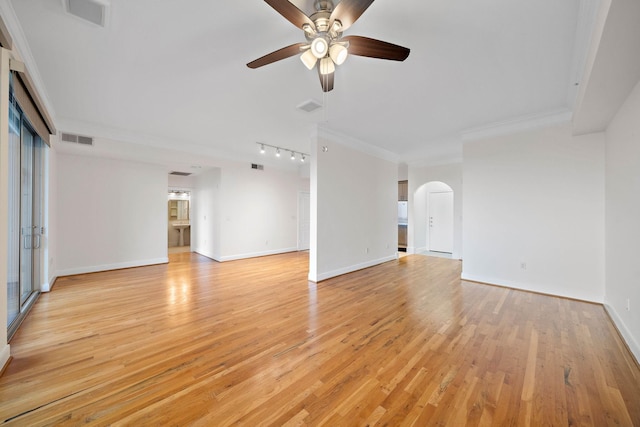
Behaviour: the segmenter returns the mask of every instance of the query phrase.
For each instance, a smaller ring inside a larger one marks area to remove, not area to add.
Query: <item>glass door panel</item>
[[[8,275],[7,279],[8,297],[8,320],[7,325],[11,325],[20,314],[20,254],[22,243],[21,239],[20,212],[21,175],[20,158],[21,144],[20,131],[21,127],[20,120],[20,112],[12,102],[9,113],[8,179],[9,187],[8,210]]]
[[[21,228],[20,271],[20,304],[22,306],[27,301],[34,289],[33,282],[34,240],[34,233],[36,226],[33,221],[34,213],[33,204],[34,148],[34,136],[28,128],[23,123],[22,130],[21,159],[21,210],[20,214]]]
[[[30,127],[19,107],[11,96],[9,119],[9,163],[8,172],[9,176],[8,237],[8,267],[7,288],[8,328],[9,338],[13,334],[35,299],[39,291],[41,227],[42,219],[41,203],[42,181],[42,152],[45,144]]]

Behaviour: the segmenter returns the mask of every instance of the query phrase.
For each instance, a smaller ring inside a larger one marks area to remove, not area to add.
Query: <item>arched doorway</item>
[[[416,253],[439,254],[450,257],[453,252],[454,232],[454,193],[452,188],[445,183],[438,181],[432,181],[419,186],[414,195],[414,245]]]

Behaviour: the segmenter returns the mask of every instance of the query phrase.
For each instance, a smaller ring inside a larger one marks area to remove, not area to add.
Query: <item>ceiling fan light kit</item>
[[[310,70],[317,67],[323,92],[327,92],[333,89],[335,66],[344,64],[349,54],[374,58],[399,61],[403,61],[408,57],[410,50],[404,47],[374,39],[357,36],[347,36],[343,37],[342,33],[352,25],[375,0],[342,0],[334,7],[332,0],[315,0],[316,12],[308,16],[299,9],[288,0],[264,0],[285,18],[297,27],[303,30],[307,43],[297,43],[278,50],[266,55],[247,64],[248,68],[257,68],[299,54],[302,62]]]
[[[329,55],[333,61],[337,65],[342,65],[347,58],[348,54],[348,50],[343,43],[334,43],[329,50]]]
[[[328,50],[328,42],[321,36],[317,36],[311,43],[311,49],[310,49],[313,54],[317,59],[321,59],[326,57]]]
[[[304,65],[310,70],[312,70],[316,64],[317,60],[318,60],[314,54],[311,50],[312,49],[307,49],[301,56],[300,54],[300,58]]]
[[[335,69],[335,67],[334,63],[331,58],[325,57],[320,60],[320,74],[322,75],[326,75],[334,73]]]

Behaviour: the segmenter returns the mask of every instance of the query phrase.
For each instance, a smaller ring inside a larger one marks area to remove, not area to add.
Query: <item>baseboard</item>
[[[223,256],[219,256],[219,259],[213,258],[217,261],[222,262],[237,260],[266,256],[294,252],[298,251],[296,246],[291,248],[285,248],[266,251],[255,252],[240,254]]]
[[[344,267],[334,270],[322,273],[318,273],[317,277],[313,278],[309,275],[308,279],[313,282],[318,282],[349,273],[367,268],[390,261],[398,259],[397,253],[386,257],[368,261],[361,263],[348,266]]]
[[[67,269],[58,271],[56,276],[66,276],[114,270],[137,267],[168,263],[168,257],[162,257],[153,259],[133,261],[119,263],[107,264],[96,266],[90,266]]]
[[[210,253],[206,251],[202,251],[196,248],[192,248],[192,252],[208,258],[214,261],[219,262],[220,262],[220,257],[219,255]]]
[[[48,282],[43,283],[40,288],[41,292],[50,292],[52,289],[57,279],[57,275],[56,275],[51,278],[50,278]]]
[[[489,285],[513,289],[544,295],[550,296],[570,299],[583,302],[598,304],[603,305],[603,300],[591,299],[574,295],[554,293],[542,291],[536,288],[519,283],[506,280],[491,278],[469,274],[462,272],[461,277],[462,280],[470,281]]]
[[[9,362],[11,358],[10,353],[10,345],[8,344],[7,343],[0,353],[0,377],[7,367]]]
[[[609,305],[605,303],[603,305],[606,311],[620,334],[623,340],[627,346],[634,357],[637,364],[640,366],[640,346],[622,319],[618,314],[614,307]]]

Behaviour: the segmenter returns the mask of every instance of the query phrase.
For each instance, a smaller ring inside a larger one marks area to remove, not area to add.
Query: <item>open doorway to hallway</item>
[[[191,231],[190,216],[191,194],[189,190],[179,189],[170,189],[168,195],[168,205],[167,209],[168,221],[168,254],[186,252],[190,252]]]

